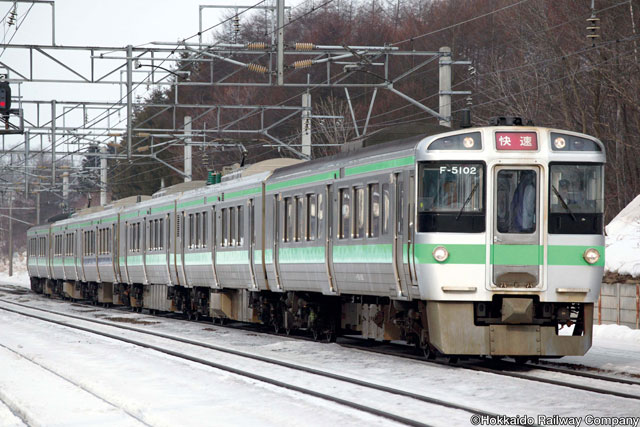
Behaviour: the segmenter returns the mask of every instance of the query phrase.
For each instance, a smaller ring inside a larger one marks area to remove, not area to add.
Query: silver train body
[[[251,167],[218,184],[155,196],[140,202],[121,201],[96,212],[81,212],[65,220],[30,228],[28,269],[35,292],[159,311],[181,311],[190,315],[268,324],[279,330],[306,329],[329,338],[339,331],[381,340],[403,339],[425,349],[451,355],[563,356],[584,354],[591,346],[594,303],[598,298],[604,262],[603,217],[603,173],[605,158],[603,143],[586,135],[539,127],[497,126],[465,129],[426,137],[410,138],[321,159],[260,171]]]

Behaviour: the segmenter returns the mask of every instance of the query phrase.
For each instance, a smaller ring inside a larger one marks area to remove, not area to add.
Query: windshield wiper
[[[554,193],[558,198],[560,200],[561,204],[566,211],[569,212],[574,222],[575,220],[576,222],[576,218],[566,202],[560,194],[554,185],[552,185],[552,189]]]
[[[457,221],[461,215],[466,206],[471,199],[478,186],[478,182],[477,181],[469,194],[465,200],[463,204],[455,219]]]

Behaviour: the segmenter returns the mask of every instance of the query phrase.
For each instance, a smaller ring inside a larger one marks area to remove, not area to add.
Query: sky
[[[275,4],[275,0],[243,0],[208,2],[204,0],[112,0],[108,1],[66,0],[56,0],[55,5],[55,44],[67,46],[104,46],[123,47],[130,44],[134,46],[144,45],[154,41],[173,42],[195,35],[198,31],[199,5],[228,5],[251,6],[259,2],[261,6]],[[16,32],[16,26],[8,27],[5,18],[0,24],[3,43],[49,45],[52,41],[52,5],[44,3],[37,4],[17,3],[17,22],[20,26]],[[19,90],[24,99],[36,100],[93,101],[117,101],[122,96],[119,85],[92,85],[61,83],[24,83]],[[35,57],[34,78],[70,78],[70,74],[36,52]],[[0,61],[24,74],[29,72],[29,53],[25,50],[10,49],[0,50]],[[74,65],[81,74],[88,75],[90,71],[89,53],[85,52],[56,51],[54,55],[66,63]],[[204,29],[216,25],[234,10],[203,9],[202,20]],[[96,60],[96,75],[103,69],[103,74],[117,66],[117,61]],[[13,6],[13,1],[0,0],[0,18],[4,17]],[[35,119],[37,112],[34,108],[25,107],[25,118]],[[41,119],[50,120],[50,107],[40,111]],[[203,41],[213,41],[213,32],[203,34]],[[21,136],[7,137],[8,145],[13,141],[24,140]],[[134,94],[144,96],[147,86],[141,88]],[[287,6],[295,7],[301,0],[286,2]],[[12,88],[14,97],[17,91],[14,84]],[[197,38],[193,38],[191,42],[197,42]]]

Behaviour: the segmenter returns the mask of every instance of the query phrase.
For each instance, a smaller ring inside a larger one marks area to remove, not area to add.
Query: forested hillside
[[[469,90],[474,92],[470,100],[463,96],[454,97],[452,108],[454,113],[470,105],[474,124],[486,124],[489,117],[500,115],[518,115],[537,124],[588,133],[600,138],[607,146],[606,215],[609,220],[640,192],[640,69],[637,34],[640,14],[640,1],[596,0],[595,16],[600,19],[595,39],[587,38],[588,18],[592,16],[591,1],[523,0],[409,0],[364,2],[336,0],[307,2],[293,9],[285,31],[285,42],[289,45],[298,42],[332,45],[392,45],[404,50],[437,50],[443,46],[451,47],[454,59],[474,61],[472,67],[454,66],[454,90]],[[294,155],[260,135],[225,134],[207,141],[218,146],[194,150],[194,179],[205,179],[206,171],[241,161],[243,154],[237,143],[246,146],[248,163],[273,157]],[[301,88],[281,88],[215,87],[204,84],[179,88],[179,102],[193,104],[300,105]],[[343,89],[311,89],[313,114],[344,116],[344,120],[313,120],[314,158],[331,153],[355,134]],[[167,186],[182,180],[175,172],[147,159],[144,163],[124,162],[111,170],[109,180],[114,199],[136,194],[149,194],[159,188],[161,177]],[[389,91],[378,90],[368,132],[402,124],[437,124],[436,120]],[[191,73],[188,79],[193,82],[224,79],[229,82],[265,79],[221,61],[194,63],[186,50],[178,67]],[[399,82],[395,87],[436,110],[438,106],[438,65],[436,60]],[[231,21],[210,42],[271,42],[271,33],[263,14],[256,12],[242,17],[239,33],[234,33]],[[136,111],[136,122],[160,128],[171,126],[171,112],[159,113],[157,109],[143,108]],[[349,90],[361,131],[373,90]],[[273,129],[273,134],[282,140],[299,144],[300,120],[298,116]],[[383,78],[375,72],[347,72],[336,68],[335,81],[380,83]],[[181,111],[199,119],[193,122],[194,129],[213,128],[218,119],[215,111],[202,115],[200,111]],[[318,76],[327,71],[324,66],[287,71],[287,81],[306,82],[307,74]],[[175,146],[157,155],[177,167],[182,168],[182,147]],[[390,75],[409,69],[425,59],[410,55],[395,63]],[[147,102],[172,104],[175,98],[173,89],[152,92]],[[231,123],[248,111],[226,112],[220,122]],[[134,137],[135,150],[144,151],[148,141]],[[247,123],[260,128],[260,117],[255,113]],[[291,63],[299,58],[287,57],[285,63]],[[252,60],[260,64],[261,58],[253,55]]]

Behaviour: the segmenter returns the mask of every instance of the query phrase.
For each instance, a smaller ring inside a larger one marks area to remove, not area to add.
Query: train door
[[[173,280],[171,264],[171,256],[170,258],[171,250],[171,213],[167,213],[164,219],[164,223],[161,228],[160,232],[163,236],[161,239],[162,241],[160,246],[164,249],[165,253],[165,262],[167,269],[167,285],[173,285]]]
[[[325,236],[325,261],[327,273],[329,290],[332,294],[337,292],[334,273],[333,258],[333,208],[334,204],[333,199],[333,185],[329,183],[326,187],[324,198],[325,202],[323,207],[321,194],[319,195],[317,208],[319,221],[323,221],[320,215],[324,214],[324,218],[325,228],[324,232]]]
[[[405,263],[408,263],[407,254],[407,230],[405,229],[406,217],[406,198],[405,179],[402,173],[394,173],[393,200],[395,201],[394,212],[393,243],[393,253],[394,271],[396,279],[396,297],[405,298],[408,296],[407,287],[407,278],[405,274]]]
[[[128,222],[125,223],[124,242],[124,267],[126,278],[126,283],[131,283],[130,276],[128,268],[128,258],[129,250],[131,246],[133,238],[132,237],[132,228]]]
[[[406,195],[403,206],[402,204],[404,222],[403,227],[403,265],[404,279],[407,284],[413,286],[417,286],[414,257],[414,242],[415,236],[414,232],[415,214],[414,204],[415,196],[415,171],[412,170],[407,173],[408,178],[404,186]]]
[[[177,212],[176,221],[177,230],[176,231],[176,265],[178,276],[178,283],[183,286],[187,286],[186,279],[186,275],[184,263],[185,262],[184,255],[184,241],[186,237],[185,234],[185,216],[184,211],[180,212]]]
[[[167,224],[166,226],[168,235],[167,246],[169,254],[168,265],[170,265],[169,271],[170,273],[170,285],[179,285],[179,281],[177,263],[177,239],[179,223],[178,216],[174,206],[174,208],[167,217]],[[173,222],[170,221],[173,217]]]
[[[276,285],[279,291],[282,287],[279,271],[279,247],[282,230],[282,224],[283,220],[280,213],[281,211],[280,204],[279,195],[274,195],[273,201],[274,205],[273,214],[274,212],[273,221],[274,232],[273,235],[273,262],[274,270],[276,281]]]
[[[78,234],[77,230],[74,230],[72,234],[72,240],[71,245],[70,252],[73,256],[74,261],[74,267],[76,275],[75,276],[77,281],[81,281],[81,277],[79,273],[78,261],[79,255],[77,248],[78,248],[77,242],[77,238]]]
[[[248,255],[249,259],[250,271],[253,289],[257,288],[256,276],[255,271],[255,258],[254,254],[256,241],[255,230],[255,204],[254,199],[250,199],[249,202],[248,226],[249,236],[249,253]]]
[[[493,285],[500,288],[534,288],[542,285],[543,246],[541,228],[541,200],[540,196],[541,182],[540,168],[524,166],[501,166],[494,169],[494,214],[492,231],[493,233],[491,253]]]

